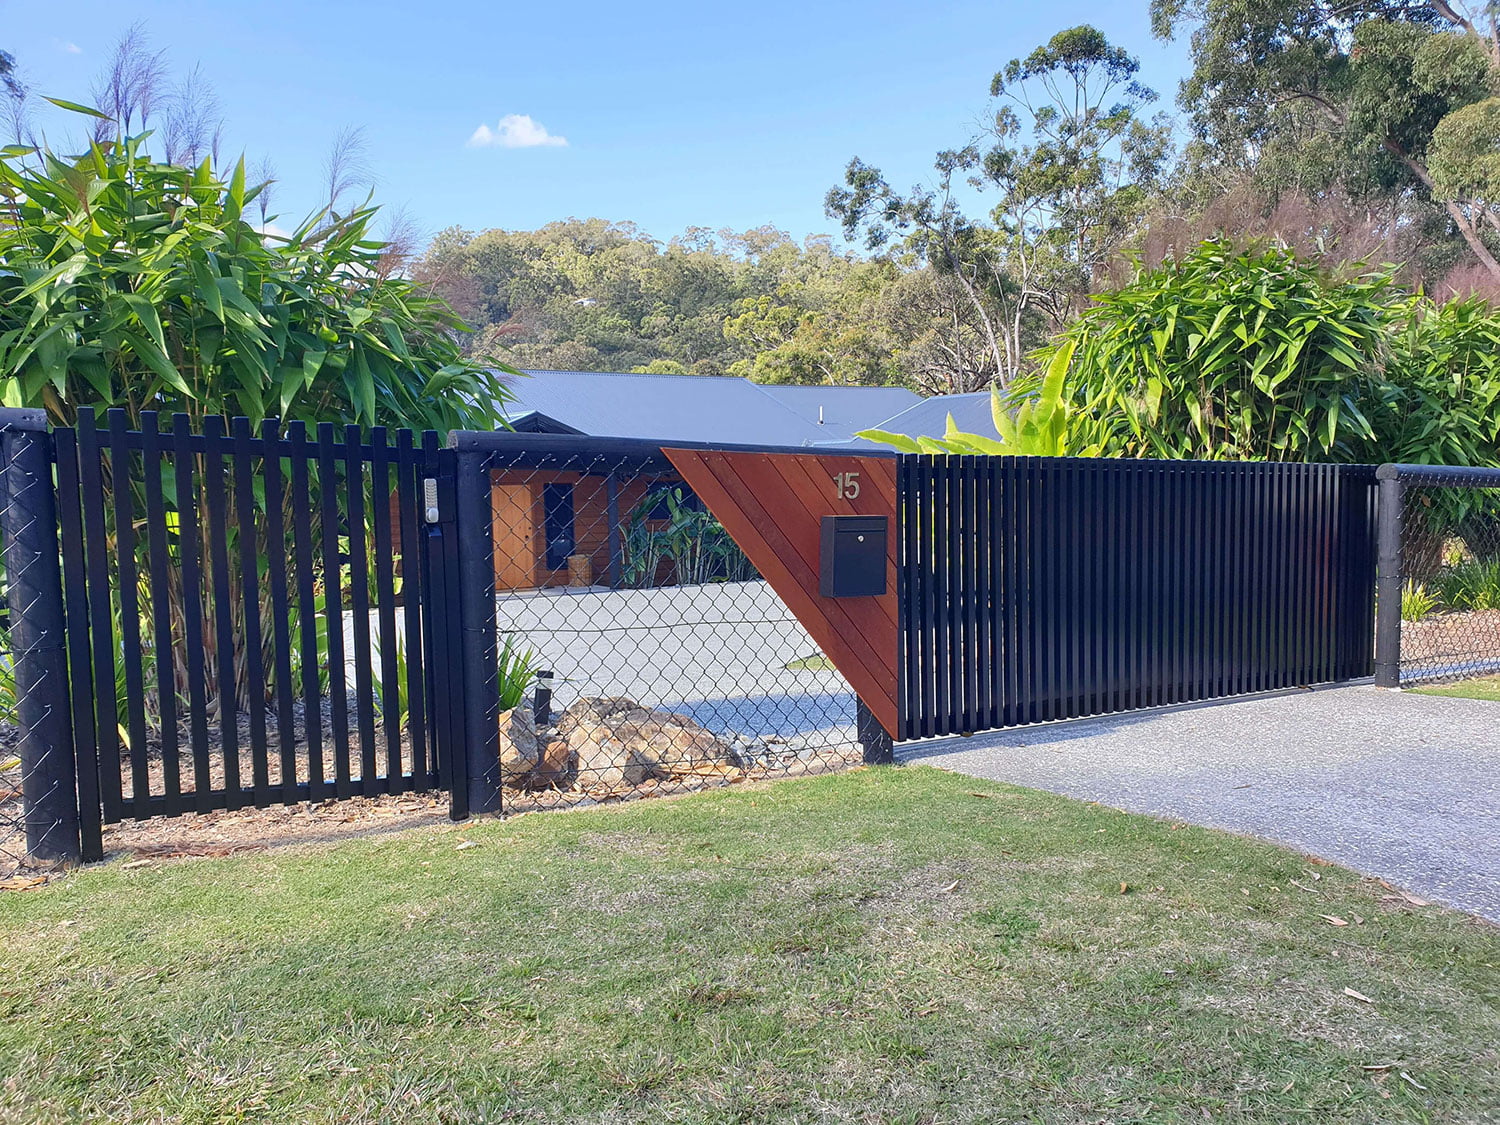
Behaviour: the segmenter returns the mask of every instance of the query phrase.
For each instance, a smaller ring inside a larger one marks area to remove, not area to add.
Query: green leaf
[[[77,103],[58,98],[44,97],[44,100],[58,107],[68,111],[90,116],[107,121],[114,121],[113,117],[103,111]]]
[[[871,442],[888,445],[901,452],[916,454],[922,452],[922,448],[918,441],[908,436],[877,429],[870,429],[857,432],[855,436]]]

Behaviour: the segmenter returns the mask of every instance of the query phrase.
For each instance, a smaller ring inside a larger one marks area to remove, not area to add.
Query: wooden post
[[[607,583],[612,588],[618,588],[620,584],[623,555],[619,507],[619,490],[618,477],[612,470],[606,477],[607,517],[608,528],[607,533],[608,556]]]

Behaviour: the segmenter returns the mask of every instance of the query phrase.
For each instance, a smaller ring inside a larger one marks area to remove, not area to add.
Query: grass
[[[0,1007],[0,1117],[23,1120],[407,1122],[1266,1122],[1483,1121],[1500,1105],[1500,930],[1455,913],[1409,905],[1375,882],[1270,845],[918,767],[834,776],[227,859],[90,869],[39,891],[0,896],[0,934],[7,962]]]
[[[832,671],[836,670],[832,662],[824,655],[820,653],[814,655],[793,660],[784,665],[785,670],[800,671]]]
[[[1459,697],[1493,701],[1500,701],[1500,676],[1485,676],[1450,684],[1430,686],[1412,689],[1417,693],[1431,695]]]

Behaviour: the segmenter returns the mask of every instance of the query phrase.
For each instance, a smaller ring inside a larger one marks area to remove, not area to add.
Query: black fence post
[[[856,728],[857,738],[863,750],[863,760],[865,764],[894,764],[894,752],[892,735],[886,731],[862,699],[856,699]]]
[[[424,433],[423,503],[426,598],[424,604],[427,689],[434,748],[440,781],[450,792],[450,818],[458,822],[469,817],[467,772],[468,764],[464,727],[464,675],[462,667],[462,621],[457,543],[455,487],[452,450],[438,450],[436,433]]]
[[[1402,535],[1404,490],[1397,465],[1381,465],[1377,473],[1379,483],[1376,639],[1375,680],[1378,687],[1396,688],[1400,687],[1402,583]]]
[[[468,763],[468,803],[470,813],[501,811],[501,780],[498,719],[500,711],[497,615],[495,588],[492,499],[487,454],[469,448],[456,454],[456,504],[460,593],[461,636],[460,645],[464,691],[463,735]]]
[[[23,805],[28,854],[39,860],[76,862],[82,857],[65,643],[65,618],[59,561],[57,517],[51,465],[50,437],[43,410],[0,410],[0,461],[4,478],[4,553],[20,748]]]

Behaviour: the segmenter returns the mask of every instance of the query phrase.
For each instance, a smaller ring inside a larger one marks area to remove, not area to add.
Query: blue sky
[[[229,150],[272,159],[279,175],[277,210],[292,218],[312,204],[330,142],[343,126],[364,126],[379,202],[405,207],[427,235],[449,225],[525,229],[568,216],[632,220],[662,239],[691,225],[743,229],[770,222],[799,237],[835,229],[822,212],[822,198],[853,154],[885,168],[901,185],[929,178],[933,152],[963,140],[985,112],[991,74],[1062,28],[1089,21],[1143,60],[1142,79],[1157,89],[1169,110],[1186,66],[1186,45],[1151,40],[1145,0],[914,4],[882,0],[765,0],[753,5],[686,3],[488,3],[481,0],[317,0],[229,3],[224,0],[47,3],[0,0],[0,47],[13,53],[36,93],[83,101],[117,38],[137,19],[180,73],[200,63],[221,101]],[[38,116],[55,144],[65,123],[49,112]]]

